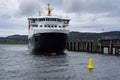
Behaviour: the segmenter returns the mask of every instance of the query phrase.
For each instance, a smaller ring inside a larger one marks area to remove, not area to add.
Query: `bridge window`
[[[30,23],[35,23],[37,20],[38,19],[30,19]]]
[[[45,21],[45,18],[42,18],[42,21]]]
[[[38,20],[41,21],[41,19]]]
[[[63,20],[64,24],[68,24],[69,22],[69,20]]]
[[[63,21],[61,19],[57,19],[58,23],[59,22]]]
[[[45,21],[45,18],[40,18],[39,21]]]
[[[50,19],[46,18],[46,22],[47,21]]]
[[[56,18],[53,18],[53,21],[56,21]]]
[[[46,21],[48,21],[48,18],[46,18]]]
[[[46,21],[60,21],[60,19],[52,18],[46,18]]]

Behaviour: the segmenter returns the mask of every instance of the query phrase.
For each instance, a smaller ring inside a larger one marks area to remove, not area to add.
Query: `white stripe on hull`
[[[33,31],[32,29],[28,38],[32,37],[34,34],[41,33],[61,33],[68,34],[69,32],[69,30],[57,29],[33,29]]]

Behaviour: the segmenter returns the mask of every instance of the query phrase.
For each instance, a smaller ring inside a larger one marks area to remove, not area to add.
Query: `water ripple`
[[[120,57],[118,56],[113,56],[97,54],[91,54],[83,52],[78,52],[66,51],[66,55],[58,56],[47,56],[35,55],[31,54],[27,47],[27,45],[0,45],[0,80],[119,80],[120,78]],[[89,72],[87,68],[88,62],[88,60],[90,56],[92,56],[94,61],[94,67],[93,72]]]

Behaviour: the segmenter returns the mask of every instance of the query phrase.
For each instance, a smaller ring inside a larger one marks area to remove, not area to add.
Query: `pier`
[[[68,51],[72,51],[85,52],[97,53],[106,54],[114,54],[118,55],[119,54],[120,56],[120,39],[113,39],[109,38],[111,39],[99,39],[96,41],[91,40],[89,41],[78,41],[80,40],[72,41],[68,41],[67,46]]]

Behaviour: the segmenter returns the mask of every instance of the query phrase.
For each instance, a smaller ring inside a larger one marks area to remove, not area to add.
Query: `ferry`
[[[32,51],[33,52],[39,54],[54,54],[59,55],[64,54],[64,52],[66,48],[67,41],[67,37],[69,32],[68,28],[67,28],[69,25],[70,18],[66,17],[57,16],[53,15],[51,15],[51,11],[53,10],[50,6],[50,5],[49,3],[47,8],[48,14],[44,16],[41,15],[33,17],[29,17],[28,20],[28,34],[29,32],[28,39],[28,46]]]

